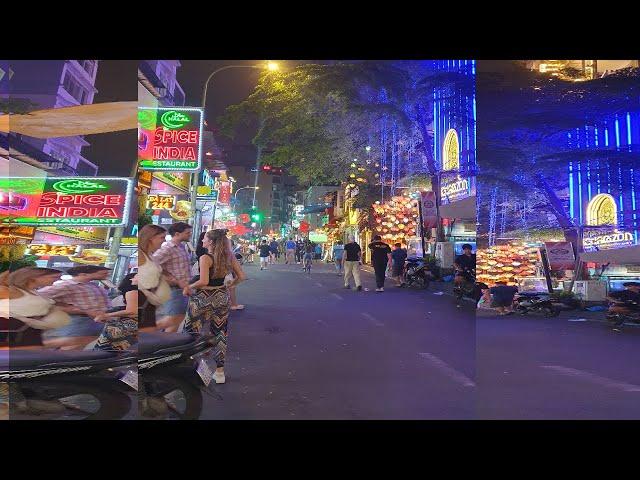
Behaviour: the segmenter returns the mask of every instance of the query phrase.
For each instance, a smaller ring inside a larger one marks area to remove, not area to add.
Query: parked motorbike
[[[457,270],[456,274],[463,277],[464,281],[460,284],[455,285],[453,291],[456,302],[456,307],[461,308],[463,298],[466,297],[474,300],[476,304],[481,298],[482,294],[480,285],[476,281],[476,273],[475,269],[467,269],[463,270]]]
[[[405,282],[408,287],[412,287],[424,289],[428,288],[432,275],[427,269],[424,260],[416,257],[406,259],[405,270]]]
[[[560,306],[553,302],[549,294],[547,293],[528,293],[522,292],[515,295],[514,300],[514,311],[519,314],[524,315],[531,313],[540,313],[547,317],[557,317],[560,313],[561,310]]]
[[[627,312],[618,312],[608,311],[606,317],[607,320],[612,327],[614,331],[620,332],[625,324],[640,324],[640,309],[637,302],[629,301],[620,301],[616,302],[612,302],[612,305],[627,307]]]
[[[9,415],[12,420],[29,419],[73,419],[96,420],[116,420],[121,419],[128,415],[131,419],[137,417],[136,412],[132,410],[135,404],[132,399],[136,393],[133,389],[116,379],[112,374],[95,374],[89,376],[85,375],[46,377],[18,380],[7,383]]]

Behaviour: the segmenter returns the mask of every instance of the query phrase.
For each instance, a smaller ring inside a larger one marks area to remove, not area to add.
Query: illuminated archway
[[[457,132],[455,129],[449,129],[446,134],[443,144],[443,154],[442,159],[444,171],[455,170],[460,170],[459,151],[459,144]]]
[[[597,226],[600,225],[617,225],[617,207],[614,199],[610,194],[601,193],[592,198],[587,207],[587,225]]]

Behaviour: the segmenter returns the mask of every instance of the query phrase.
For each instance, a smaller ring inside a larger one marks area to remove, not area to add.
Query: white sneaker
[[[231,310],[242,310],[246,307],[244,305],[240,304],[230,307]]]
[[[384,290],[384,288],[376,288],[376,292],[383,292]]]
[[[213,375],[213,378],[216,384],[224,384],[226,380],[224,372],[222,373],[218,373],[216,370]]]

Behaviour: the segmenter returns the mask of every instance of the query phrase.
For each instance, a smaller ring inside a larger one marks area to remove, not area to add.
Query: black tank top
[[[219,278],[211,278],[211,276],[210,276],[208,286],[213,287],[223,286],[225,277]],[[208,253],[204,254],[208,256],[209,256],[213,263],[213,257]],[[210,274],[213,269],[213,264],[210,270]]]

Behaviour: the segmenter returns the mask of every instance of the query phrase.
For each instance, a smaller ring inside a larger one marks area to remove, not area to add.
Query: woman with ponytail
[[[217,368],[213,377],[216,383],[225,383],[224,369],[227,346],[227,326],[230,307],[229,287],[234,287],[245,279],[245,275],[231,249],[230,242],[226,235],[227,231],[222,229],[209,230],[203,239],[203,246],[208,252],[199,258],[199,276],[193,278],[191,283],[184,288],[184,294],[190,297],[184,328],[185,332],[196,334],[201,332],[204,322],[210,322],[210,330],[214,337],[214,349]],[[234,281],[225,286],[224,281],[228,273],[233,273]]]

